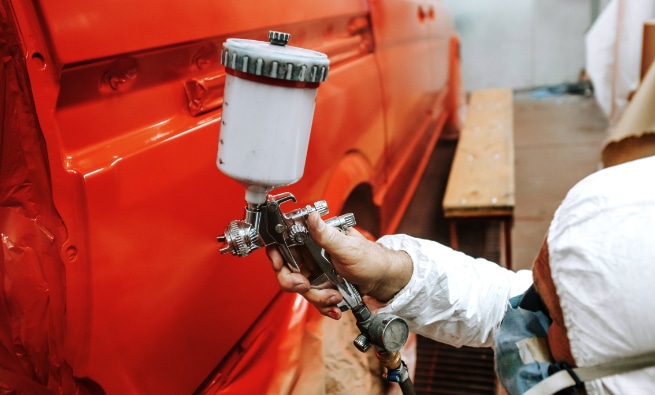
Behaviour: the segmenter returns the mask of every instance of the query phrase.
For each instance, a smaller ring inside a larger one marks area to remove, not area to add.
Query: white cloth
[[[586,53],[586,70],[593,83],[595,95],[601,109],[609,120],[611,125],[615,125],[626,107],[630,93],[636,89],[639,82],[642,47],[643,27],[644,22],[655,15],[655,0],[612,0],[605,8],[589,30],[585,37]]]
[[[532,284],[532,272],[527,270],[513,272],[484,259],[476,259],[433,241],[415,238],[405,235],[392,235],[381,238],[378,242],[391,249],[405,251],[411,256],[414,266],[413,274],[408,284],[384,307],[379,312],[390,313],[400,316],[407,320],[411,331],[437,341],[455,346],[491,346],[493,342],[493,331],[500,323],[505,313],[509,298],[525,291]]]
[[[586,367],[655,350],[655,184],[652,179],[655,174],[655,156],[601,170],[583,180],[571,189],[555,214],[549,230],[548,241],[551,273],[561,305],[572,354],[578,366]],[[586,384],[588,394],[650,394],[655,392],[655,367],[595,380]]]

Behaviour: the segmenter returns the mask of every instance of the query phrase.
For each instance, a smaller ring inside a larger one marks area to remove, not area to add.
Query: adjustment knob
[[[355,217],[353,213],[348,213],[341,216],[340,217],[345,227],[352,227],[356,225],[356,222]]]
[[[321,200],[314,203],[314,208],[319,214],[319,215],[323,216],[329,213],[329,209],[326,201],[325,200]]]
[[[238,256],[246,256],[251,252],[247,242],[249,238],[251,229],[250,225],[243,221],[232,221],[226,228],[223,236],[219,236],[217,240],[225,245],[220,250],[222,254],[231,253]]]
[[[353,342],[354,345],[360,352],[364,353],[368,351],[370,349],[371,343],[368,338],[364,335],[360,333],[355,339]]]
[[[307,231],[305,227],[299,223],[296,223],[290,227],[289,231],[289,235],[292,240],[299,244],[304,244],[308,237]]]
[[[275,31],[269,31],[269,42],[274,45],[285,46],[287,45],[290,38],[290,34],[288,33],[281,32]]]
[[[331,218],[325,221],[328,225],[339,228],[343,230],[352,227],[356,225],[354,214],[349,213],[340,216]]]

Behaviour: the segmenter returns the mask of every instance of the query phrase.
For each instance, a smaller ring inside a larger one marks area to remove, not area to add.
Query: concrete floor
[[[602,147],[607,135],[607,123],[593,97],[567,95],[536,100],[527,93],[515,93],[514,111],[515,127],[515,170],[516,194],[515,221],[512,234],[514,268],[519,269],[530,269],[533,261],[547,232],[550,221],[556,209],[570,188],[581,179],[600,168],[600,156]]]

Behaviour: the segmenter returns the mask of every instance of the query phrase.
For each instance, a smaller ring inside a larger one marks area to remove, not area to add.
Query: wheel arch
[[[341,160],[327,182],[323,195],[332,213],[353,212],[359,228],[364,230],[374,237],[379,235],[380,229],[380,205],[375,198],[375,172],[368,160],[359,152],[350,152]]]

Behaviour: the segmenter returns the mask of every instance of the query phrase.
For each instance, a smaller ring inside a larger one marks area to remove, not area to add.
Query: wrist
[[[387,267],[382,276],[378,281],[377,285],[370,291],[368,295],[383,303],[388,302],[409,283],[413,273],[413,263],[411,257],[407,252],[400,250],[392,250],[382,247],[386,250],[388,259],[387,262]]]

